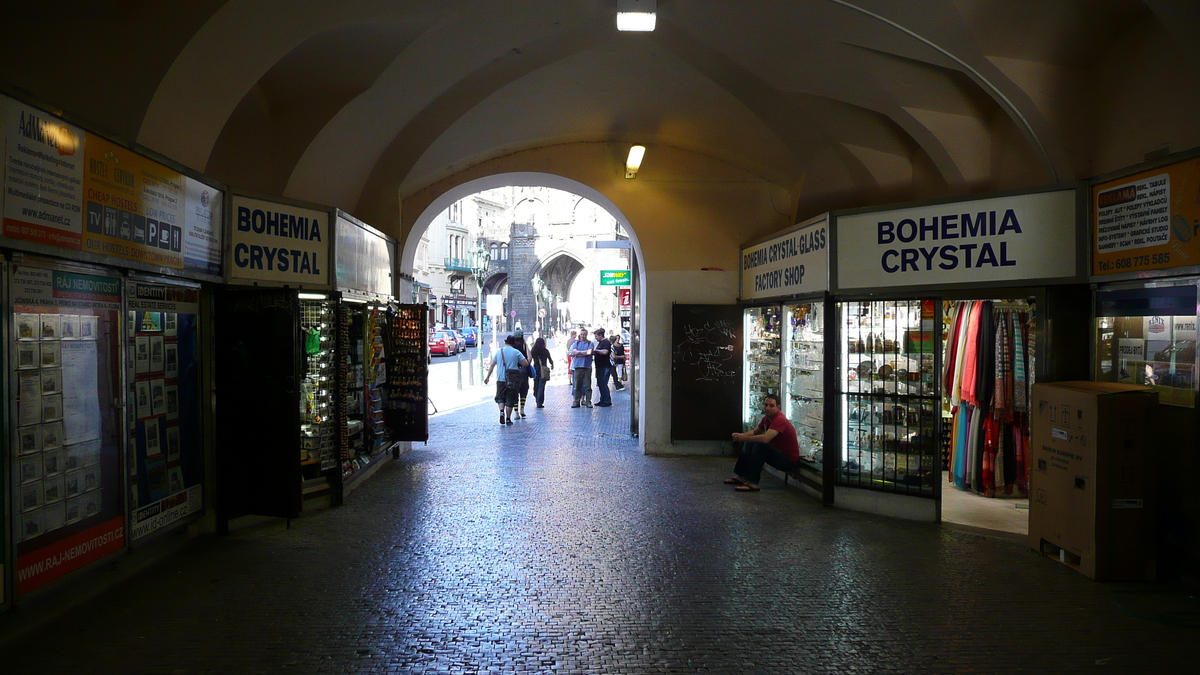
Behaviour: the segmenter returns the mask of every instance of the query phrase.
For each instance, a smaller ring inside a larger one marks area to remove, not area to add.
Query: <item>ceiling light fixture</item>
[[[639,171],[646,149],[643,145],[635,145],[630,148],[626,162],[626,171],[625,178],[630,179],[635,178],[636,174]]]
[[[656,25],[656,0],[617,0],[617,26],[619,31],[649,32],[654,30]]]

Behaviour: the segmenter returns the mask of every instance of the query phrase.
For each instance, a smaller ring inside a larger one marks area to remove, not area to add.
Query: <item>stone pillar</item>
[[[527,342],[532,344],[532,335],[537,326],[536,300],[531,282],[538,263],[535,247],[538,235],[533,223],[518,223],[514,222],[510,229],[508,284],[508,310],[517,312],[515,318],[509,318],[509,329],[514,329],[518,320],[527,336]]]

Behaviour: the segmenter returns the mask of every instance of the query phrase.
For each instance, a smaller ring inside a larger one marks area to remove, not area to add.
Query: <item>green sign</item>
[[[600,282],[601,286],[627,286],[631,285],[631,272],[628,270],[602,270],[600,273]]]

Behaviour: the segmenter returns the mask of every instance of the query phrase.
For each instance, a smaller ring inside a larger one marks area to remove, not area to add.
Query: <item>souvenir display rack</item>
[[[903,300],[899,301],[843,302],[840,308],[842,361],[839,382],[843,403],[841,412],[844,435],[837,484],[915,495],[935,497],[935,478],[941,473],[937,425],[940,409],[936,328],[933,319],[936,304],[930,300]]]
[[[784,335],[783,366],[784,400],[780,402],[785,415],[792,423],[797,432],[801,460],[820,475],[824,444],[825,382],[823,301],[785,304],[783,325]]]
[[[356,304],[346,307],[348,326],[344,361],[347,372],[347,390],[343,399],[347,408],[347,442],[343,444],[341,469],[343,481],[351,480],[390,446],[391,431],[385,425],[383,407],[383,385],[387,383],[386,350],[384,344],[384,333],[391,316],[384,305]]]
[[[307,499],[327,494],[331,487],[325,473],[337,467],[338,457],[339,423],[337,389],[336,340],[337,330],[334,303],[328,300],[300,300],[300,322],[303,366],[300,402],[300,458],[303,496]]]
[[[391,432],[391,441],[428,441],[428,435],[428,341],[428,307],[420,304],[402,304],[389,311],[390,321],[385,322],[383,341],[386,370],[386,388],[382,397],[385,423]]]
[[[746,308],[744,315],[744,358],[746,366],[744,375],[743,422],[747,429],[755,428],[762,417],[762,401],[767,394],[780,396],[781,373],[782,311],[780,305]]]

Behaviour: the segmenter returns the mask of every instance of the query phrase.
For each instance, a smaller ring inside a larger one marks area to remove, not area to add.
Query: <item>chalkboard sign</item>
[[[671,435],[673,440],[729,440],[731,434],[742,430],[741,414],[743,379],[743,307],[735,305],[674,305],[672,321],[672,392]]]

